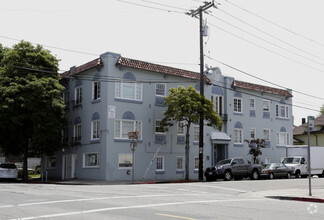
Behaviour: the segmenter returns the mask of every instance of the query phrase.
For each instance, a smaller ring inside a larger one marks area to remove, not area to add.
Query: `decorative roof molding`
[[[272,94],[279,95],[287,97],[293,97],[293,95],[288,91],[283,89],[279,89],[271,87],[255,84],[245,82],[241,81],[234,80],[233,85],[233,87],[247,89],[257,91],[263,93],[267,93]]]
[[[139,69],[144,70],[161,73],[171,75],[187,78],[197,80],[201,79],[200,78],[200,73],[185,70],[166,66],[151,63],[143,61],[136,60],[122,57],[120,57],[117,62],[116,65],[117,65]],[[205,75],[205,80],[206,82],[210,82],[210,81]]]

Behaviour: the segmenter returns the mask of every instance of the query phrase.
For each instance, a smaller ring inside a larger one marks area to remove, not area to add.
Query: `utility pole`
[[[193,16],[191,17],[197,17],[195,16],[199,15],[199,20],[200,26],[199,24],[200,36],[200,94],[204,96],[204,61],[203,40],[203,34],[204,30],[203,23],[203,16],[202,12],[214,6],[214,1],[210,2],[205,2],[205,4],[197,9],[186,14]],[[199,181],[203,181],[203,157],[204,137],[204,115],[203,111],[200,112],[199,129]]]

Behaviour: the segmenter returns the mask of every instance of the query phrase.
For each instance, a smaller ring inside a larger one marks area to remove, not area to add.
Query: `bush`
[[[41,174],[41,166],[39,165],[38,164],[35,168],[35,174]]]

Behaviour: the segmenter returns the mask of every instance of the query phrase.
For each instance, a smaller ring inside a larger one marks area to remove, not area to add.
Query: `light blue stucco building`
[[[64,125],[62,141],[65,147],[54,156],[45,157],[42,162],[48,176],[63,179],[77,178],[82,179],[97,179],[109,181],[132,181],[132,162],[135,168],[134,176],[135,180],[178,180],[184,178],[185,154],[185,131],[177,124],[164,133],[159,132],[159,123],[166,108],[164,104],[164,97],[168,95],[168,89],[192,85],[199,91],[199,73],[174,68],[126,58],[119,54],[107,52],[96,59],[78,67],[73,67],[67,72],[62,75],[62,83],[66,89],[63,95],[66,106],[66,124]],[[239,156],[247,160],[252,160],[248,153],[249,149],[245,139],[266,139],[267,147],[262,150],[263,154],[259,158],[261,162],[279,162],[281,158],[285,156],[285,146],[292,143],[292,96],[291,91],[238,81],[231,77],[222,76],[220,69],[216,68],[206,74],[205,96],[215,102],[215,108],[223,120],[224,124],[222,132],[206,126],[204,130],[204,167],[210,166],[222,159]],[[198,124],[191,127],[190,135],[190,179],[198,179],[198,164],[199,128]],[[138,136],[134,162],[132,159],[131,141],[128,137],[128,132],[137,131]]]

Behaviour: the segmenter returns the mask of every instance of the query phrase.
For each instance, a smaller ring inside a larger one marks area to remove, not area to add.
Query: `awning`
[[[227,143],[231,141],[231,138],[224,132],[212,132],[210,137],[211,137],[212,144],[213,143]]]

